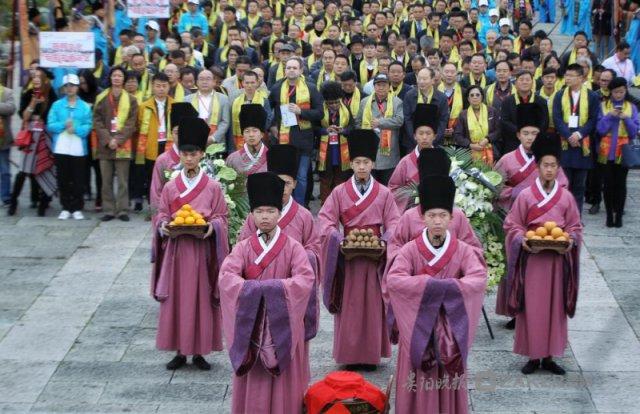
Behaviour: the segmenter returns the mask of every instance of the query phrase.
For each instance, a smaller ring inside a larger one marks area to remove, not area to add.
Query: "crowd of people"
[[[151,294],[160,303],[157,348],[178,352],[166,368],[179,369],[191,354],[197,368],[211,369],[203,355],[223,349],[223,334],[233,368],[233,412],[299,412],[309,380],[309,346],[317,331],[320,300],[335,317],[333,359],[348,369],[371,371],[398,345],[396,412],[467,412],[466,385],[426,390],[424,383],[463,378],[484,297],[487,275],[482,246],[463,212],[453,206],[456,192],[444,146],[468,148],[473,159],[500,173],[505,181],[495,206],[508,213],[504,224],[509,274],[499,284],[496,313],[513,318],[506,326],[515,330],[514,352],[529,358],[521,372],[531,374],[540,367],[558,375],[565,372],[552,358],[562,356],[567,343],[567,318],[575,314],[583,202],[590,203],[589,214],[597,214],[604,198],[606,227],[622,227],[628,169],[622,150],[639,133],[638,111],[628,89],[640,85],[635,58],[637,45],[618,38],[612,56],[604,45],[625,20],[612,18],[612,3],[604,0],[592,11],[575,0],[564,14],[562,30],[572,36],[572,46],[562,54],[543,30],[534,31],[534,11],[542,21],[554,21],[554,2],[439,0],[429,3],[400,1],[310,0],[287,2],[261,0],[173,1],[170,19],[128,19],[125,2],[116,2],[113,27],[105,27],[108,13],[102,1],[74,1],[73,19],[85,19],[96,38],[95,69],[43,68],[33,60],[19,100],[20,130],[12,135],[10,119],[16,110],[12,89],[0,86],[0,196],[10,215],[17,214],[20,192],[29,177],[31,206],[43,217],[56,194],[62,207],[58,219],[83,219],[89,200],[103,221],[130,221],[130,211],[143,212],[146,203],[154,232]],[[245,177],[250,211],[235,246],[229,245],[227,204],[220,185],[198,166],[208,145],[223,145],[225,163]],[[569,246],[562,253],[532,251],[524,234],[551,222],[564,229]],[[383,241],[388,249],[379,259],[348,258],[341,249],[355,229],[368,241]],[[183,211],[197,213],[207,226],[202,238],[172,236],[172,224]],[[19,171],[11,184],[9,158],[12,141],[20,152]],[[315,219],[309,211],[317,173],[321,209]],[[637,2],[622,6],[631,30],[637,19]],[[62,3],[55,29],[69,30]],[[28,15],[36,32],[40,12],[33,8]],[[405,190],[416,185],[417,198]]]

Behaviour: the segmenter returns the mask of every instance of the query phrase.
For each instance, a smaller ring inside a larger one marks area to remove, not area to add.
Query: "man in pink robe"
[[[520,146],[514,150],[504,155],[494,166],[495,170],[503,176],[503,184],[497,203],[505,212],[509,212],[518,194],[533,184],[538,175],[538,169],[531,151],[532,143],[541,132],[540,127],[548,114],[542,112],[539,106],[531,103],[523,103],[516,107],[517,130],[516,135],[520,141]],[[515,317],[508,311],[507,302],[506,277],[503,277],[498,286],[496,301],[496,314],[513,317],[505,326],[508,329],[515,329]],[[565,189],[568,185],[568,180],[560,167],[558,175],[558,182]],[[507,258],[510,253],[507,249]]]
[[[208,370],[211,365],[202,357],[212,351],[222,351],[222,340],[217,281],[220,265],[228,253],[227,220],[227,209],[222,190],[217,182],[206,175],[198,166],[205,150],[209,129],[206,122],[198,118],[185,117],[179,123],[179,142],[180,160],[183,167],[179,176],[166,184],[163,188],[158,207],[156,231],[162,234],[162,240],[155,246],[157,263],[152,274],[151,291],[154,298],[161,302],[156,343],[157,349],[177,351],[177,355],[167,365],[167,369],[178,369],[186,363],[186,355],[193,355],[193,362],[199,369]],[[208,229],[202,238],[186,235],[168,238],[169,232],[167,227],[181,208],[186,203],[203,216],[208,225]]]
[[[318,224],[322,247],[321,265],[323,274],[323,301],[330,313],[334,314],[334,337],[333,356],[337,363],[348,365],[347,369],[375,370],[382,357],[390,357],[391,351],[385,320],[385,309],[381,295],[380,282],[385,266],[384,258],[379,262],[359,257],[346,261],[340,250],[340,244],[351,229],[370,229],[386,243],[399,217],[395,201],[390,191],[370,175],[375,163],[378,145],[378,136],[371,130],[354,130],[348,138],[349,153],[354,174],[352,178],[336,187],[325,202],[318,215]]]
[[[225,337],[233,370],[231,412],[235,414],[248,413],[293,414],[302,412],[304,394],[309,384],[309,361],[305,349],[305,335],[304,316],[313,288],[315,276],[304,248],[278,226],[282,204],[284,184],[274,173],[255,173],[248,177],[248,189],[251,211],[257,230],[248,238],[238,242],[223,264],[220,279],[220,291]]]
[[[565,370],[556,364],[552,358],[563,356],[568,341],[567,318],[574,315],[577,298],[579,275],[579,249],[582,238],[582,227],[576,201],[572,194],[560,185],[557,179],[560,163],[561,145],[558,136],[546,138],[540,137],[535,140],[532,147],[539,173],[533,184],[519,194],[505,220],[506,246],[509,252],[507,281],[509,310],[516,314],[515,340],[513,349],[515,353],[526,356],[530,359],[522,369],[523,374],[531,374],[539,367],[559,375],[565,374]],[[544,225],[547,221],[552,221],[570,235],[570,244],[565,253],[546,250],[534,254],[526,243],[525,233]]]
[[[182,117],[197,117],[198,113],[190,103],[173,103],[171,107],[170,122],[172,129],[173,145],[163,153],[159,155],[154,164],[149,192],[149,200],[153,233],[152,239],[151,258],[152,266],[155,267],[158,262],[156,256],[157,247],[160,240],[160,236],[159,232],[155,231],[157,227],[157,214],[163,188],[169,180],[172,173],[180,168],[180,154],[178,148],[178,126]]]
[[[451,232],[447,230],[453,208],[455,185],[452,179],[445,175],[436,180],[424,180],[419,184],[420,203],[426,228],[412,241],[407,244],[398,252],[384,282],[395,314],[399,332],[399,345],[396,375],[396,389],[395,412],[400,413],[468,413],[468,402],[466,376],[466,361],[473,341],[481,310],[487,281],[487,270],[480,251],[460,240]]]
[[[435,139],[439,121],[437,105],[431,104],[417,104],[413,114],[414,134],[414,138],[417,144],[414,150],[400,160],[393,173],[389,181],[388,186],[395,198],[398,208],[401,213],[416,204],[410,197],[418,183],[418,160],[421,150],[428,148],[433,148],[433,143]]]
[[[239,120],[245,143],[242,148],[232,153],[227,157],[226,162],[227,166],[231,167],[239,173],[247,176],[259,172],[267,172],[266,160],[267,148],[262,141],[265,130],[266,118],[266,113],[262,105],[256,104],[246,104],[241,107],[239,116]],[[259,125],[254,121],[257,119],[264,119],[265,123]]]
[[[269,171],[274,173],[285,182],[282,204],[283,206],[278,225],[285,234],[297,241],[304,247],[316,277],[312,294],[309,301],[305,316],[305,352],[308,357],[309,350],[309,341],[316,336],[319,324],[319,316],[320,308],[317,293],[317,289],[320,284],[319,275],[319,262],[320,240],[317,232],[314,228],[314,220],[311,212],[296,202],[292,196],[297,183],[295,178],[298,170],[298,151],[295,146],[288,144],[276,144],[271,147],[267,154],[267,166]],[[254,235],[257,229],[254,218],[250,212],[240,231],[239,240],[244,240]]]

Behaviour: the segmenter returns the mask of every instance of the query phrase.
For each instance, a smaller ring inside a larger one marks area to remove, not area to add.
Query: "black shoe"
[[[136,202],[134,206],[134,212],[141,212],[143,208],[143,206],[142,202]]]
[[[45,215],[46,210],[48,207],[48,205],[46,204],[39,204],[38,207],[37,211],[37,215],[40,217],[44,217]]]
[[[8,215],[11,216],[15,215],[17,210],[17,204],[18,206],[17,200],[14,200],[12,199],[9,205],[8,210]]]
[[[606,221],[606,227],[610,227],[608,228],[614,227],[614,221],[613,214],[609,212],[607,212]]]
[[[614,221],[613,226],[617,228],[621,228],[623,226],[622,219],[622,214],[620,213],[614,215]]]
[[[556,375],[565,375],[566,371],[552,360],[548,359],[543,359],[541,364],[542,368],[543,369],[548,371]]]
[[[211,369],[211,365],[201,356],[197,355],[192,357],[192,362],[198,369],[207,371]]]
[[[168,370],[176,370],[180,368],[186,364],[187,360],[186,356],[182,355],[176,355],[170,362],[166,364],[167,371]]]
[[[116,217],[114,216],[109,214],[105,214],[107,215],[102,216],[100,220],[104,222],[110,221],[114,219]]]
[[[589,208],[588,213],[591,215],[599,214],[598,213],[600,210],[600,205],[598,204],[594,204]]]
[[[521,372],[526,375],[532,374],[534,372],[538,369],[540,365],[540,361],[536,359],[534,360],[529,360],[525,366],[521,369]]]
[[[126,214],[121,214],[123,215],[119,215],[118,217],[121,221],[125,222],[129,222],[130,220],[129,216]]]
[[[373,364],[361,364],[360,369],[366,372],[373,372],[377,370],[377,365]]]
[[[362,365],[358,364],[348,364],[345,366],[345,370],[350,371],[358,371],[361,369]]]
[[[503,326],[506,328],[504,329],[511,330],[515,329],[516,319],[517,318],[513,318]]]

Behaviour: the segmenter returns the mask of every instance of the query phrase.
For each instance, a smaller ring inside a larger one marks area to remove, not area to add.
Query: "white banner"
[[[130,18],[170,18],[170,0],[127,0],[127,13]]]
[[[91,32],[39,32],[40,56],[40,66],[48,68],[62,67],[85,68],[95,68],[95,45],[94,34]]]

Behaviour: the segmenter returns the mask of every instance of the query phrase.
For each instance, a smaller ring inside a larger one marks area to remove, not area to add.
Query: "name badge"
[[[110,132],[112,133],[116,133],[118,130],[118,124],[116,116],[111,119],[110,128]]]
[[[161,142],[162,142],[166,141],[166,133],[163,131],[159,131],[158,134],[158,141]]]
[[[332,134],[329,134],[329,143],[332,145],[336,145],[339,143],[338,138],[338,134],[334,134],[336,133]]]
[[[575,115],[571,115],[569,118],[568,128],[578,128],[579,122],[579,116]]]

